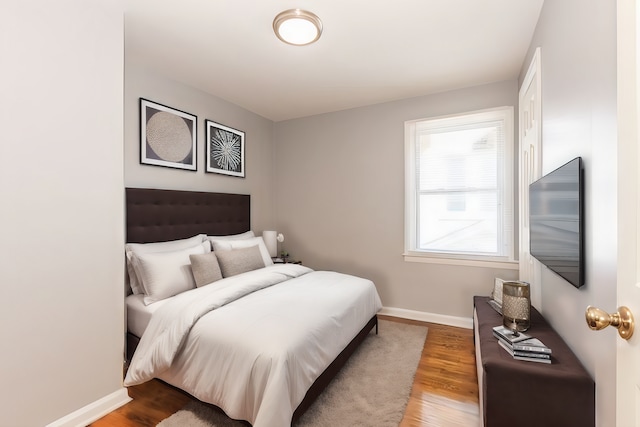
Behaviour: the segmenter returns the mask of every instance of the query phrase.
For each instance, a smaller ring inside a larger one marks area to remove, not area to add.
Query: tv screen
[[[582,160],[578,157],[532,183],[529,188],[530,242],[530,253],[543,264],[579,289],[584,283],[584,275],[583,188]]]

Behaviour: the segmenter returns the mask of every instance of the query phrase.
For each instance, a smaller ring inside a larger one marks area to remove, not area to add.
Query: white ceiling
[[[126,60],[155,70],[163,75],[224,99],[271,120],[279,121],[515,78],[521,68],[544,0],[207,0],[206,0],[125,0],[125,38]],[[272,21],[279,12],[292,8],[308,9],[318,15],[324,23],[323,33],[318,43],[302,47],[287,45],[278,40],[272,31]]]

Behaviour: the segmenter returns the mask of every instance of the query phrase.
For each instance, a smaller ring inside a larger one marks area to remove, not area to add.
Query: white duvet
[[[175,296],[154,313],[134,355],[125,380],[125,386],[139,384],[156,377],[184,390],[201,400],[219,406],[232,418],[246,420],[256,427],[281,427],[290,426],[293,413],[315,380],[364,326],[381,309],[381,302],[373,283],[368,280],[335,272],[315,271],[300,265],[280,264],[232,277]]]

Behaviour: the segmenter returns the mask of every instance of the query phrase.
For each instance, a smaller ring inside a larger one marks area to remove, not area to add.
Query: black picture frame
[[[140,163],[143,164],[195,171],[197,170],[197,116],[144,98],[140,98]]]
[[[206,150],[205,148],[206,157],[205,172],[221,174],[245,178],[245,132],[220,124],[210,120],[205,120]]]

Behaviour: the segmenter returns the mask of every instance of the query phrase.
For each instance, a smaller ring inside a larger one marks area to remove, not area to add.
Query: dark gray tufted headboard
[[[197,234],[220,235],[237,234],[250,230],[250,195],[171,190],[126,188],[126,241],[132,243],[143,243],[165,241],[191,237]]]

